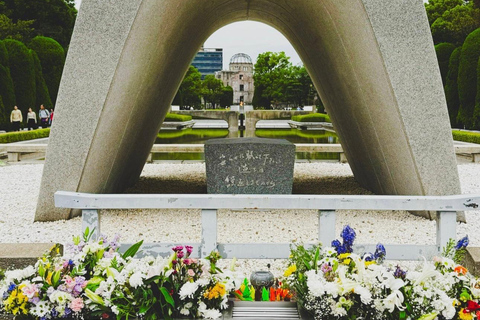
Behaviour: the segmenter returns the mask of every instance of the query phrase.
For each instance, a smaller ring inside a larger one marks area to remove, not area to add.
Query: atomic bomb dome
[[[230,64],[243,64],[241,63],[250,64],[254,65],[250,56],[244,53],[238,53],[234,55],[233,55],[231,59],[230,60]]]

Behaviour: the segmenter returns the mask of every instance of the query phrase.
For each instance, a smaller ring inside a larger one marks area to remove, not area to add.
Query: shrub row
[[[456,130],[452,130],[453,138],[454,140],[466,142],[475,143],[480,144],[480,133],[470,132]]]
[[[315,113],[311,114],[305,115],[300,115],[292,116],[292,121],[303,122],[331,122],[330,118],[328,115],[319,113]]]
[[[164,122],[183,122],[192,120],[192,116],[188,115],[184,115],[178,114],[167,113],[166,118],[165,116]]]
[[[29,131],[12,132],[1,134],[0,135],[0,143],[11,143],[16,142],[36,139],[48,137],[50,132],[50,131],[49,127],[45,129],[40,129]]]

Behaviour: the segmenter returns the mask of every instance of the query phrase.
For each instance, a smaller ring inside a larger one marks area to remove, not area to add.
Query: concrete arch
[[[298,52],[309,72],[333,121],[356,179],[365,187],[378,194],[454,194],[460,192],[459,182],[443,90],[425,11],[421,0],[387,1],[381,0],[190,0],[83,0],[70,47],[60,89],[35,220],[53,220],[69,218],[73,213],[53,207],[53,193],[58,190],[101,193],[121,192],[138,178],[165,115],[184,74],[197,50],[210,34],[222,26],[232,22],[249,19],[267,23],[282,32]]]

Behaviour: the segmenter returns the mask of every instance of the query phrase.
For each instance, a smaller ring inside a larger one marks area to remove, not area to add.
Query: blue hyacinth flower
[[[343,229],[341,233],[341,236],[346,247],[351,247],[356,237],[356,234],[353,228],[352,228],[348,225],[346,225]]]
[[[458,241],[455,247],[456,250],[458,250],[462,248],[466,248],[468,246],[469,242],[468,235]]]

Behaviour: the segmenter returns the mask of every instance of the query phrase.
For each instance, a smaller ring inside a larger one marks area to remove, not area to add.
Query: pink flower
[[[38,289],[36,285],[34,284],[29,284],[22,288],[22,290],[24,295],[31,299],[38,293]]]
[[[83,299],[81,298],[75,298],[70,304],[70,308],[75,312],[80,312],[84,306]]]
[[[183,261],[185,265],[190,265],[192,262],[192,260],[188,258],[186,259],[183,260]]]
[[[76,281],[71,277],[67,275],[64,277],[64,281],[68,291],[71,292],[75,286],[76,285]]]
[[[188,271],[187,272],[189,276],[193,277],[195,274],[195,273],[192,269],[188,269]]]

